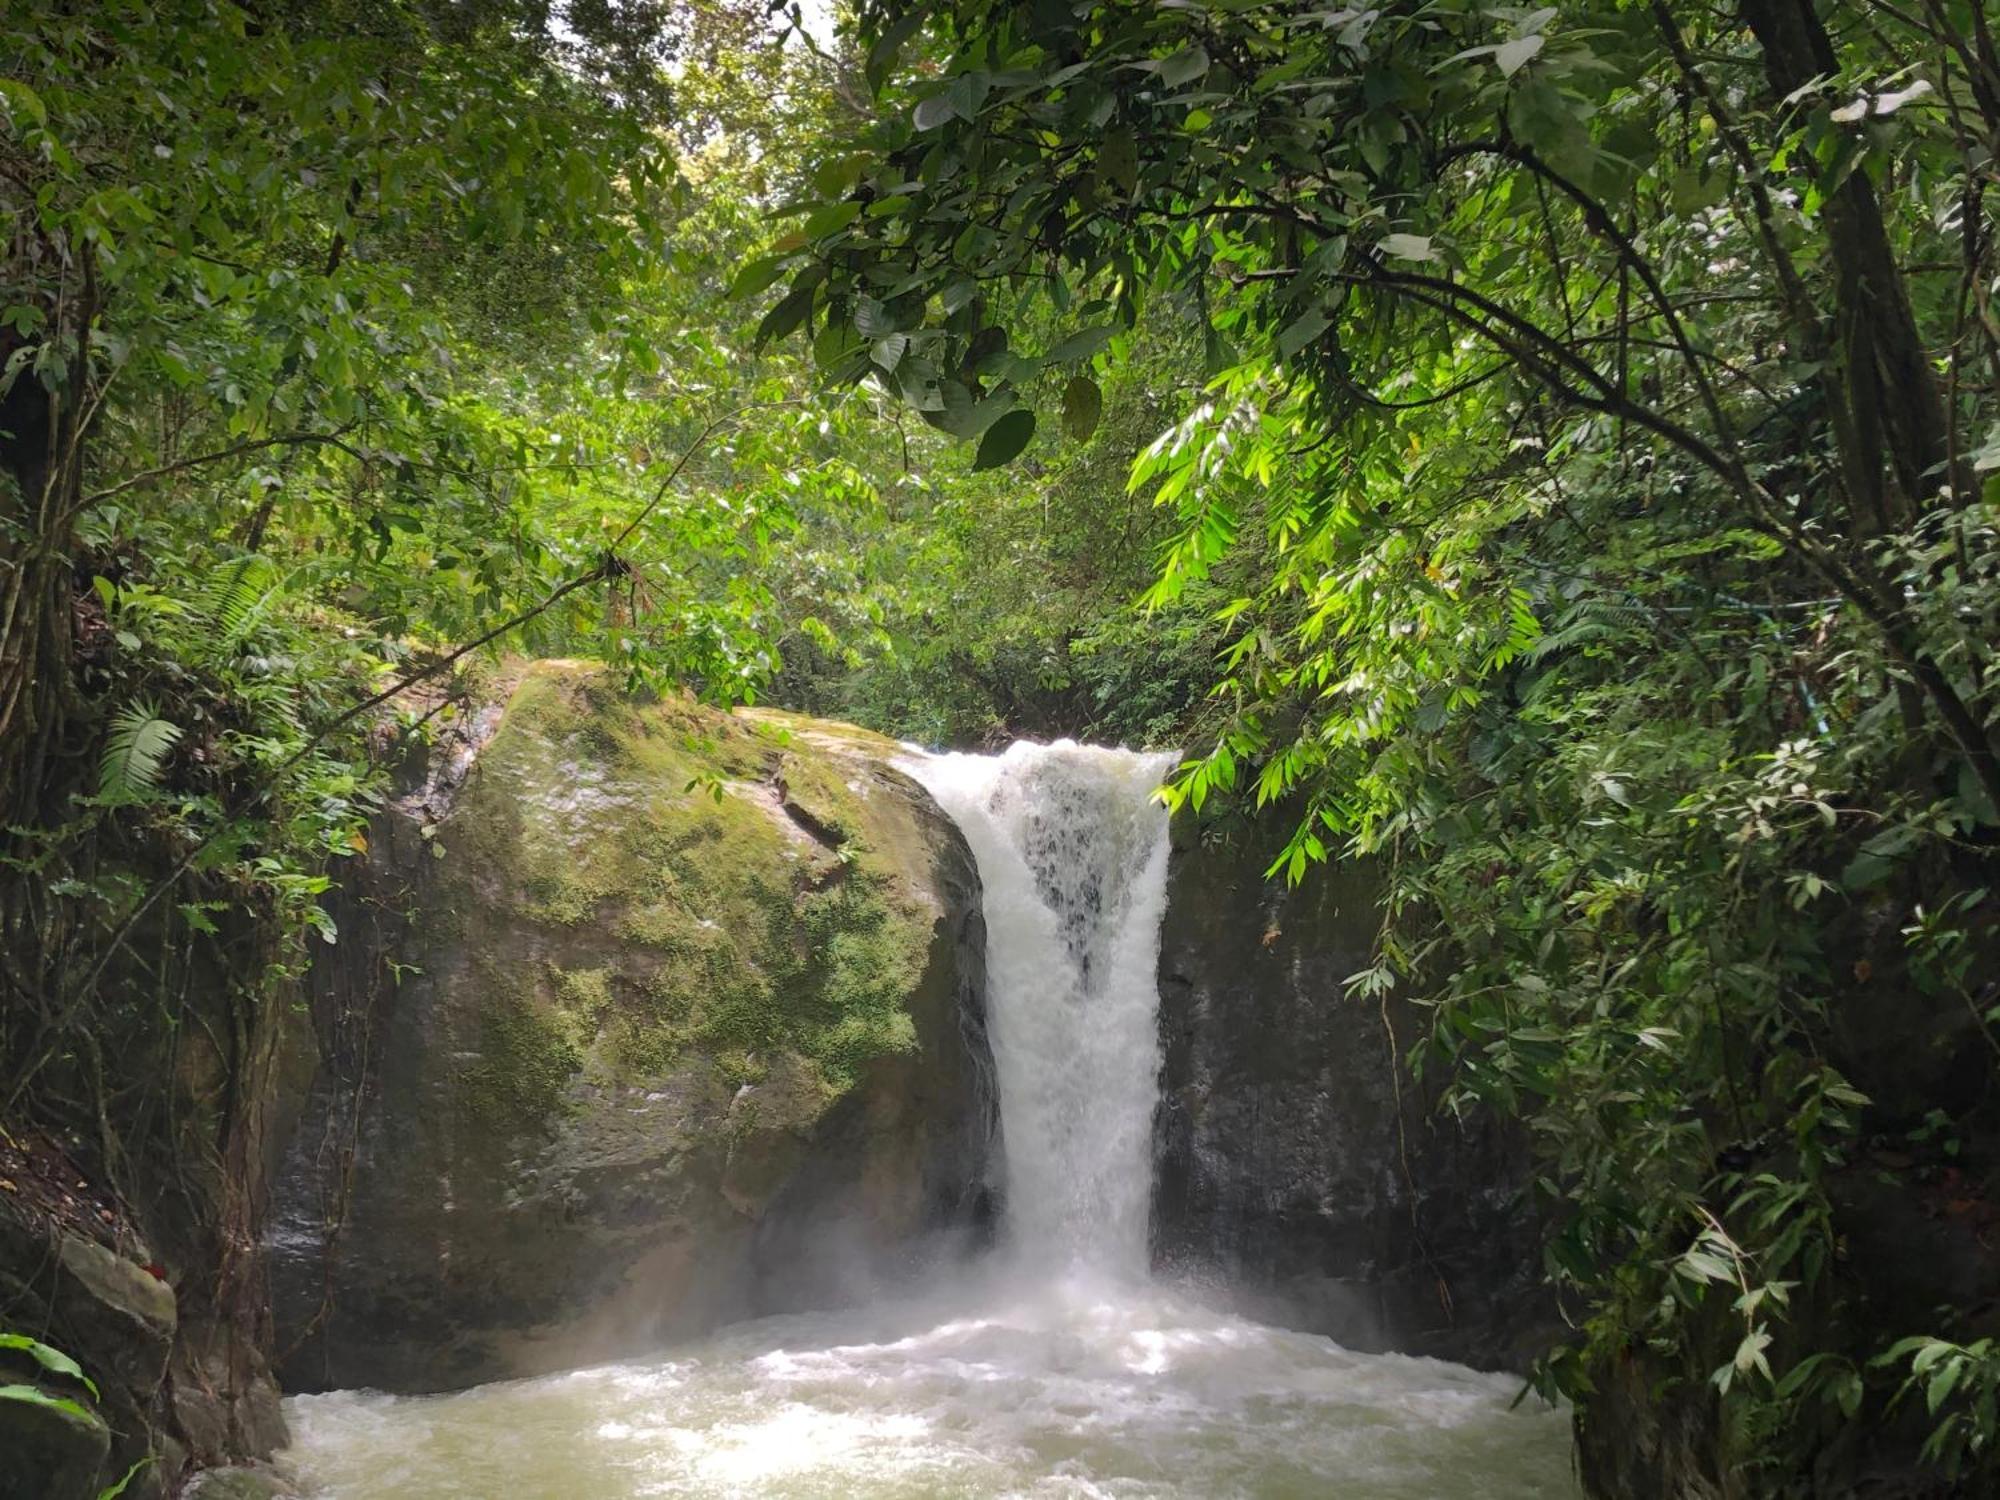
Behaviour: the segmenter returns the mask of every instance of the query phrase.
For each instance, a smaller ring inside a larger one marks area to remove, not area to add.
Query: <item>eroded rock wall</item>
[[[635,704],[592,667],[543,662],[527,669],[452,796],[412,799],[382,820],[367,880],[349,887],[341,957],[330,956],[315,1002],[321,1068],[280,1179],[270,1245],[279,1352],[288,1390],[349,1385],[432,1391],[635,1352],[738,1316],[845,1299],[976,1232],[995,1108],[984,1058],[977,872],[957,831],[917,785],[888,764],[897,747],[863,732],[783,715],[725,716],[682,701]]]
[[[1333,863],[1293,889],[1263,873],[1287,831],[1277,818],[1198,821],[1186,812],[1176,817],[1160,963],[1164,1075],[1156,1132],[1155,1261],[1162,1270],[1211,1282],[1260,1318],[1326,1333],[1352,1348],[1432,1354],[1490,1368],[1517,1368],[1543,1348],[1554,1319],[1539,1285],[1534,1220],[1522,1194],[1526,1160],[1503,1130],[1439,1117],[1434,1096],[1404,1062],[1427,1017],[1405,999],[1349,995],[1347,979],[1368,966],[1379,919],[1376,878],[1364,863]]]

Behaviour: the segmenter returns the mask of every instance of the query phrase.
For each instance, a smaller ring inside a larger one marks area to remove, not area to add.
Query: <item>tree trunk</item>
[[[1843,405],[1845,421],[1835,421],[1843,473],[1859,529],[1871,533],[1906,525],[1949,481],[1946,413],[1938,385],[1918,329],[1905,278],[1893,252],[1873,187],[1863,172],[1855,170],[1828,196],[1823,213],[1825,234],[1835,270],[1835,379],[1829,382],[1828,398]],[[1815,0],[1742,0],[1741,13],[1763,50],[1767,80],[1780,99],[1839,71],[1833,47]]]

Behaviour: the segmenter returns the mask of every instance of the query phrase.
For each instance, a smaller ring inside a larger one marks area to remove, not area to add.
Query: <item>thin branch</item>
[[[339,447],[351,453],[356,451],[339,441],[341,435],[351,430],[357,424],[350,422],[330,433],[292,433],[239,443],[228,448],[186,459],[139,473],[108,487],[85,496],[83,503],[86,507],[96,504],[156,479],[192,468],[276,446],[309,445],[327,445]]]

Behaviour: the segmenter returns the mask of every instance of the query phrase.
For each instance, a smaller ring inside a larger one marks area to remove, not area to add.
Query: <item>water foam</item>
[[[622,1500],[661,1496],[708,1500],[971,1500],[1266,1497],[1281,1500],[1539,1500],[1571,1494],[1562,1416],[1547,1409],[1509,1411],[1517,1382],[1427,1359],[1352,1354],[1319,1337],[1249,1323],[1156,1288],[1090,1298],[1069,1285],[1026,1292],[1014,1279],[895,1305],[742,1324],[664,1358],[420,1399],[349,1392],[292,1399],[293,1458],[328,1500]]]

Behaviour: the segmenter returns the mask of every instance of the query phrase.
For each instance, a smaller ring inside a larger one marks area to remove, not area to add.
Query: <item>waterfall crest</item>
[[[1006,1234],[1027,1268],[1087,1272],[1129,1281],[1146,1275],[1152,1125],[1159,1075],[1157,964],[1168,855],[1167,814],[1153,796],[1175,757],[1059,742],[1048,745],[1019,742],[1000,755],[913,756],[906,766],[960,825],[980,869],[987,934],[988,1023],[999,1089],[1005,1161]]]

